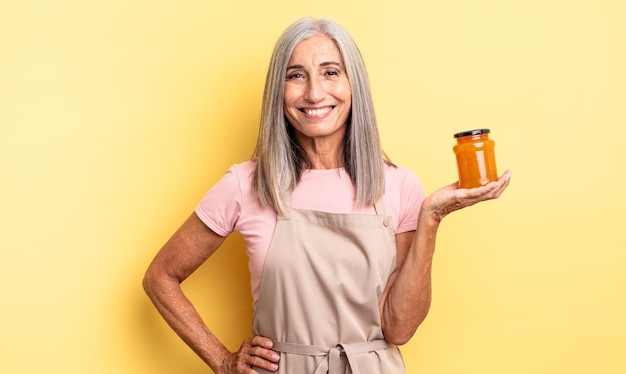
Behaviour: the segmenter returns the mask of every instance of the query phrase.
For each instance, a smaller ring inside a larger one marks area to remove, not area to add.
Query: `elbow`
[[[405,339],[401,338],[399,339],[386,339],[388,342],[392,344],[397,346],[401,346],[407,343],[411,339]]]
[[[383,337],[390,343],[399,346],[403,345],[409,342],[414,335],[418,328],[424,320],[426,315],[411,315],[412,318],[406,319],[396,319],[387,323],[383,323]]]
[[[413,335],[415,331],[416,330],[411,330],[413,331],[399,331],[391,333],[385,333],[384,336],[387,341],[392,344],[399,346],[403,345],[409,342]]]
[[[142,286],[148,297],[154,301],[161,295],[169,293],[175,288],[180,286],[182,280],[178,277],[172,274],[164,268],[153,263],[147,269],[142,280]]]
[[[150,298],[154,295],[159,283],[160,278],[153,266],[151,265],[147,270],[142,280],[142,286],[145,292]]]
[[[144,275],[143,279],[142,280],[142,286],[145,293],[149,295],[151,294],[151,290],[153,282],[152,277],[152,275],[149,268]]]

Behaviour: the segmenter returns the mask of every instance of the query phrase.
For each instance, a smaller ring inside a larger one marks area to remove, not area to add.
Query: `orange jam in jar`
[[[495,142],[489,138],[490,129],[477,129],[458,133],[453,136],[458,140],[453,149],[456,156],[460,188],[471,188],[483,186],[490,182],[498,180],[494,150]]]

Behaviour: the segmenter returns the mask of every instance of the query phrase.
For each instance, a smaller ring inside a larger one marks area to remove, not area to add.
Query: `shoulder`
[[[386,165],[385,169],[386,185],[386,189],[407,188],[411,188],[422,189],[422,183],[418,176],[410,169],[400,165]]]
[[[222,177],[217,183],[214,188],[220,188],[226,192],[232,193],[238,191],[242,194],[248,193],[252,188],[252,179],[256,166],[256,162],[252,161],[247,161],[231,165]]]
[[[228,172],[233,173],[238,177],[244,180],[247,180],[251,178],[256,168],[256,162],[252,160],[242,162],[233,165],[229,168]]]
[[[254,170],[254,163],[250,161],[246,161],[238,164],[234,164],[229,167],[222,176],[208,192],[216,193],[218,191],[223,194],[231,194],[235,193],[243,188],[245,189],[250,180]]]
[[[200,219],[214,231],[220,235],[225,236],[233,230],[242,213],[243,208],[253,199],[251,180],[255,165],[253,161],[249,161],[232,165],[215,185],[207,191],[197,206],[195,210]]]

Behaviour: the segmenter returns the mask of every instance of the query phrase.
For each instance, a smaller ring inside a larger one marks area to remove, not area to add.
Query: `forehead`
[[[325,62],[332,62],[343,63],[341,55],[334,41],[328,36],[320,34],[317,34],[304,40],[297,45],[292,54],[290,60],[290,65],[295,63],[302,64],[307,62],[317,64]]]

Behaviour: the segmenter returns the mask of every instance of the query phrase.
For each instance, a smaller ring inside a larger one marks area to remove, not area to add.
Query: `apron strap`
[[[385,207],[383,200],[383,197],[381,196],[374,205],[374,209],[375,209],[377,215],[384,216],[386,216],[386,212]]]
[[[278,213],[278,218],[288,218],[292,209],[291,203],[292,191],[290,190],[285,190],[287,191],[283,191],[280,195],[280,199],[283,203],[284,212],[282,215]]]
[[[331,348],[315,345],[306,345],[293,343],[279,342],[274,342],[274,350],[284,353],[313,356],[325,356],[325,359],[320,363],[316,369],[315,374],[340,374],[341,366],[341,356],[345,355],[347,359],[347,364],[353,374],[360,374],[356,356],[360,354],[381,350],[390,349],[395,347],[383,339],[378,339],[372,341],[353,344],[339,344]]]

